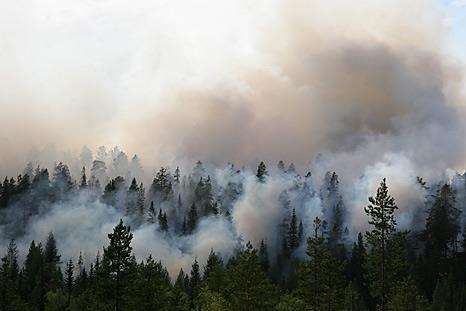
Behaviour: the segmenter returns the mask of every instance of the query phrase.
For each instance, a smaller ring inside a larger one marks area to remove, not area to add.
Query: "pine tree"
[[[188,294],[189,278],[184,272],[182,268],[180,270],[172,290],[172,297],[170,301],[171,310],[178,311],[190,311],[190,300]]]
[[[365,280],[364,271],[366,256],[366,249],[364,245],[363,235],[359,232],[358,235],[357,242],[354,243],[351,254],[351,258],[349,262],[349,276],[352,282],[352,286],[354,290],[358,290],[361,294],[365,302],[366,306],[371,305],[369,291],[367,287],[367,283]]]
[[[81,177],[79,185],[79,189],[86,189],[88,187],[86,174],[84,165],[81,172]]]
[[[72,259],[70,258],[66,265],[65,274],[65,284],[67,292],[68,302],[67,304],[69,305],[70,303],[71,297],[74,281],[74,276],[73,278],[74,270],[74,265]]]
[[[192,233],[195,229],[197,224],[198,218],[197,210],[195,204],[193,203],[188,213],[188,216],[186,225],[187,233]]]
[[[35,242],[32,241],[27,255],[23,270],[21,274],[23,279],[22,282],[22,295],[27,302],[35,306],[40,310],[44,310],[45,298],[44,275],[44,265],[42,244],[40,243],[36,246]]]
[[[0,310],[14,310],[22,304],[21,299],[19,295],[19,291],[20,279],[18,261],[18,252],[16,244],[14,240],[11,240],[8,246],[6,256],[1,259],[0,274]]]
[[[126,215],[130,215],[133,216],[138,212],[137,201],[138,194],[139,190],[137,182],[135,178],[133,178],[130,186],[127,192],[126,197]]]
[[[130,305],[127,309],[136,310],[170,310],[170,292],[171,286],[168,271],[163,266],[160,261],[155,261],[150,254],[145,263],[141,262],[137,267],[137,272],[132,283],[132,290],[133,294],[130,300]]]
[[[293,208],[290,222],[288,227],[287,234],[287,245],[291,252],[297,248],[299,244],[298,231],[297,219],[295,209]]]
[[[297,292],[302,299],[306,301],[312,310],[341,310],[344,300],[342,279],[343,281],[343,266],[332,254],[326,247],[326,243],[322,226],[322,222],[317,216],[314,221],[314,235],[307,240],[307,249],[306,254],[309,256],[310,260],[303,263],[299,279]]]
[[[257,252],[249,241],[244,249],[240,252],[238,260],[229,267],[228,272],[228,290],[231,296],[233,310],[244,310],[248,311],[257,310],[270,310],[274,304],[275,296],[275,290],[268,280],[260,265]]]
[[[263,240],[261,240],[259,251],[259,256],[260,264],[262,268],[263,271],[267,273],[268,272],[270,267],[268,251],[266,242]]]
[[[207,260],[206,266],[204,267],[203,284],[207,286],[211,290],[217,292],[221,292],[225,287],[225,271],[223,261],[219,255],[217,255],[212,249]]]
[[[141,182],[138,188],[138,190],[136,202],[136,207],[139,214],[138,217],[141,221],[144,217],[145,205],[145,189],[143,183]]]
[[[46,242],[43,256],[44,258],[44,281],[45,291],[53,290],[61,287],[62,276],[59,270],[60,258],[56,245],[56,240],[51,232],[48,237]]]
[[[433,198],[432,207],[429,209],[424,233],[425,243],[425,247],[424,252],[426,263],[424,267],[423,279],[422,284],[424,291],[430,298],[440,276],[448,273],[450,268],[449,258],[456,252],[456,241],[459,234],[459,224],[458,220],[461,212],[456,208],[456,202],[454,192],[450,185],[445,184],[438,190]]]
[[[262,161],[261,161],[257,169],[257,171],[256,175],[257,179],[261,182],[265,182],[266,178],[266,177],[268,174],[265,163]]]
[[[169,200],[173,194],[171,178],[168,168],[162,167],[156,174],[155,178],[154,178],[150,189],[150,193],[153,199],[157,202],[163,202]]]
[[[191,309],[196,309],[198,304],[199,292],[201,283],[201,279],[199,265],[196,257],[195,260],[192,266],[192,267],[189,280],[189,292]]]
[[[104,296],[111,300],[112,307],[116,310],[124,310],[125,298],[128,293],[125,290],[128,285],[129,279],[128,281],[129,275],[133,272],[135,265],[135,260],[132,251],[131,242],[133,235],[130,231],[130,227],[125,226],[122,220],[120,220],[119,224],[114,228],[113,233],[108,234],[109,244],[104,250],[103,259],[101,265],[101,287],[104,291]]]
[[[180,181],[180,170],[178,165],[177,168],[175,170],[173,177],[173,181],[175,185],[179,185]]]
[[[148,213],[148,221],[150,224],[154,224],[156,220],[156,214],[155,210],[154,203],[152,200],[151,202]]]
[[[370,204],[364,209],[366,213],[371,219],[367,222],[374,227],[371,232],[366,232],[366,236],[369,244],[372,247],[371,252],[373,264],[372,267],[377,270],[372,272],[372,290],[373,296],[379,300],[381,311],[385,310],[387,292],[390,284],[387,284],[387,242],[392,236],[395,231],[396,226],[396,222],[394,218],[394,213],[397,208],[393,197],[389,195],[385,177],[381,182],[375,197],[369,197]]]
[[[168,231],[168,222],[166,213],[161,210],[160,208],[158,216],[159,227],[161,231]]]

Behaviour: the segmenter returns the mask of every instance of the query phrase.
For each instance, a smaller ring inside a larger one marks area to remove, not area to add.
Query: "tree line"
[[[395,199],[390,195],[386,179],[382,180],[376,192],[360,210],[367,216],[368,230],[351,237],[346,226],[349,216],[339,188],[337,173],[327,173],[319,191],[314,190],[311,173],[301,178],[292,164],[286,170],[282,161],[277,166],[277,171],[293,180],[292,186],[281,193],[279,199],[287,215],[278,226],[280,249],[272,254],[268,251],[271,241],[264,238],[256,248],[248,240],[234,250],[234,256],[225,260],[213,248],[204,267],[194,258],[190,271],[180,270],[178,276],[172,280],[156,254],[138,262],[131,248],[132,234],[130,229],[144,223],[154,223],[161,232],[169,231],[180,236],[193,234],[201,217],[220,216],[231,220],[231,209],[244,190],[240,171],[228,166],[229,181],[220,189],[199,161],[189,176],[181,176],[180,169],[161,168],[156,174],[148,190],[133,177],[128,187],[123,176],[108,179],[102,191],[99,179],[94,175],[88,180],[84,167],[78,181],[74,181],[66,165],[60,162],[55,166],[51,180],[47,169],[37,168],[34,173],[26,172],[15,179],[6,177],[0,188],[0,215],[14,215],[16,226],[9,231],[13,237],[20,237],[31,216],[39,214],[52,202],[65,201],[70,195],[83,194],[94,197],[125,213],[127,223],[120,221],[108,236],[108,244],[92,263],[84,265],[82,258],[61,258],[52,232],[44,242],[32,241],[25,262],[19,264],[17,247],[13,238],[2,258],[0,273],[0,310],[466,310],[466,234],[461,225],[461,199],[457,184],[451,182],[429,185],[419,178],[416,184],[426,192],[425,204],[416,210],[411,230],[400,230],[396,220],[399,211]],[[322,201],[322,216],[306,224],[299,214],[301,202],[316,196]],[[256,183],[267,183],[270,176],[265,163],[261,161],[255,175]],[[305,248],[305,256],[298,256],[299,247]],[[416,226],[414,222],[423,223],[422,227]]]

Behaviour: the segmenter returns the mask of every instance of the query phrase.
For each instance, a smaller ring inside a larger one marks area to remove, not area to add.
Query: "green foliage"
[[[387,310],[392,311],[399,311],[403,310],[410,311],[427,311],[431,310],[428,300],[419,293],[413,281],[408,279],[396,283],[393,289],[386,307]]]
[[[130,280],[135,270],[136,263],[132,252],[131,241],[133,236],[129,228],[124,225],[121,219],[119,223],[114,229],[108,236],[110,243],[104,250],[104,254],[99,272],[99,286],[102,291],[102,297],[106,300],[117,310],[124,310],[127,302],[127,297],[131,294],[127,291]]]
[[[190,208],[190,209],[188,213],[188,218],[186,224],[186,231],[187,233],[191,233],[195,230],[198,220],[198,215],[196,207],[197,206],[193,203]]]
[[[280,302],[276,305],[275,310],[278,311],[303,311],[307,310],[305,301],[294,296],[289,294],[285,294],[280,298]]]
[[[394,212],[398,208],[395,203],[395,199],[389,195],[385,177],[381,182],[375,197],[369,197],[370,204],[365,208],[366,214],[370,217],[369,224],[372,225],[372,230],[366,233],[367,241],[371,251],[368,256],[365,266],[367,273],[367,279],[370,283],[371,294],[384,311],[386,301],[387,293],[394,283],[393,282],[397,279],[401,263],[401,251],[397,242],[393,239],[393,235],[396,229],[396,222],[394,216]]]
[[[202,311],[225,311],[232,310],[231,304],[223,297],[220,293],[209,290],[208,286],[206,286],[201,288],[199,299],[199,306]]]
[[[225,271],[223,260],[211,249],[206,265],[204,269],[203,282],[201,282],[211,290],[217,292],[223,292],[226,286]]]
[[[314,235],[308,238],[306,254],[309,256],[310,260],[303,263],[300,275],[299,284],[297,291],[298,296],[302,298],[313,310],[337,310],[341,309],[344,301],[343,286],[342,282],[343,278],[343,267],[342,263],[338,261],[326,247],[324,235],[322,231],[322,222],[317,216],[314,222]]]
[[[269,310],[274,305],[275,295],[275,289],[269,282],[265,274],[261,269],[257,252],[252,246],[251,242],[248,242],[245,249],[240,252],[238,261],[231,266],[228,271],[228,291],[231,298],[232,306],[234,310]]]

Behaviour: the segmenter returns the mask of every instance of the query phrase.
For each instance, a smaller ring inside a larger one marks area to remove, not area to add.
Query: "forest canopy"
[[[236,168],[232,163],[221,169],[208,166],[199,161],[185,173],[179,168],[161,167],[145,185],[142,165],[136,155],[130,161],[123,151],[109,152],[100,147],[96,158],[74,176],[66,163],[58,162],[52,170],[30,164],[16,178],[5,177],[0,188],[0,227],[3,247],[0,271],[0,310],[332,310],[463,310],[466,305],[466,237],[464,217],[465,209],[466,177],[458,174],[431,182],[418,178],[411,183],[412,191],[424,194],[415,207],[401,206],[391,192],[390,179],[380,178],[374,192],[359,206],[353,207],[336,172],[326,172],[321,180],[315,180],[312,172],[300,173],[292,163],[287,165],[281,160],[274,167],[261,161],[256,168]]]

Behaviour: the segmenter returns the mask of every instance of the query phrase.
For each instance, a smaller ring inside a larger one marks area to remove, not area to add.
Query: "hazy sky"
[[[296,161],[304,164],[320,150],[347,152],[361,147],[361,141],[391,142],[386,152],[402,150],[415,159],[433,161],[418,156],[401,137],[409,137],[409,142],[418,141],[414,129],[429,127],[433,132],[446,131],[445,148],[450,148],[462,134],[462,123],[452,117],[451,107],[462,107],[462,76],[466,59],[466,4],[465,0],[443,1],[327,1],[241,0],[237,1],[127,0],[14,0],[0,1],[0,173],[11,174],[34,154],[54,154],[69,150],[77,151],[85,144],[94,149],[100,145],[118,145],[152,163],[199,158],[218,163],[230,161],[249,163],[259,159]],[[462,154],[455,150],[456,158],[446,159],[444,165],[454,165]]]

